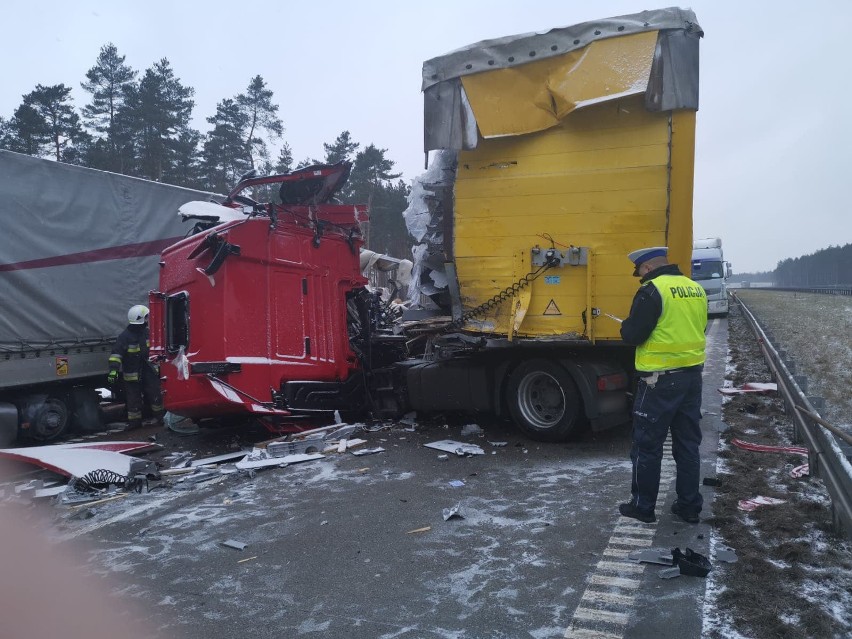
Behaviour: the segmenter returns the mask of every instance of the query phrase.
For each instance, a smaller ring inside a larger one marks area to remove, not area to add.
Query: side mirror
[[[731,277],[732,275],[732,270],[730,262],[725,262],[725,268],[726,278]]]

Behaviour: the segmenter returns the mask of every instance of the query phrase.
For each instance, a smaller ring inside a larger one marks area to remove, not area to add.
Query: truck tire
[[[57,397],[47,397],[34,411],[33,417],[30,419],[29,426],[24,432],[26,437],[33,441],[42,443],[54,440],[66,432],[70,422],[66,402]]]
[[[534,359],[522,363],[510,374],[507,386],[508,394],[507,401],[509,410],[514,422],[522,432],[532,439],[547,442],[557,442],[566,440],[580,422],[581,404],[577,388],[567,371],[556,363],[545,359]]]

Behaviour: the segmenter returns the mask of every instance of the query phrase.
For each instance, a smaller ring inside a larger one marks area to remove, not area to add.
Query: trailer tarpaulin
[[[423,68],[425,150],[444,149],[455,150],[476,148],[478,134],[485,138],[527,134],[554,126],[574,110],[644,92],[646,110],[667,111],[675,109],[698,110],[698,40],[703,34],[692,10],[668,8],[589,22],[539,33],[530,33],[479,42],[425,62]]]
[[[148,291],[157,287],[159,255],[162,249],[185,236],[190,227],[182,222],[177,213],[179,207],[190,200],[209,200],[217,195],[27,156],[0,150],[0,217],[3,229],[0,246],[0,349],[7,351],[50,345],[66,345],[100,341],[114,337],[126,323],[126,309],[135,304],[147,304]]]

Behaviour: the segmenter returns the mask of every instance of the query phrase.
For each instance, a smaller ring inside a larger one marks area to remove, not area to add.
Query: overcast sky
[[[149,0],[145,2],[44,0],[8,3],[3,9],[5,27],[0,45],[3,72],[0,87],[0,115],[7,118],[37,83],[73,85],[75,104],[81,108],[90,97],[79,88],[103,44],[113,42],[132,68],[142,72],[160,58],[168,58],[179,80],[195,89],[194,126],[204,131],[218,101],[244,91],[253,75],[260,74],[273,91],[296,162],[307,157],[323,158],[323,142],[330,142],[346,128],[357,142],[381,146],[409,181],[423,169],[421,67],[425,60],[483,39],[551,28],[672,5],[625,0],[545,1],[463,0],[326,2]],[[693,9],[706,35],[701,44],[701,80],[696,155],[695,236],[721,236],[735,272],[773,269],[778,260],[852,242],[852,223],[848,214],[849,173],[852,168],[848,28],[852,14],[852,1],[698,1],[682,5]]]

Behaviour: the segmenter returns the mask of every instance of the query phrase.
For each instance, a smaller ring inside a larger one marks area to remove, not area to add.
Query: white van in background
[[[694,240],[692,258],[691,278],[704,288],[707,296],[709,315],[727,315],[729,309],[726,279],[731,276],[731,265],[723,259],[722,242],[720,238],[705,238]]]

